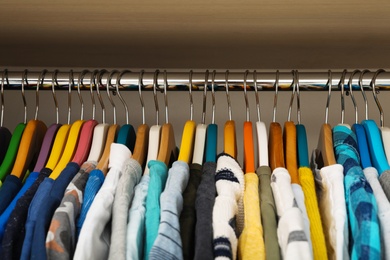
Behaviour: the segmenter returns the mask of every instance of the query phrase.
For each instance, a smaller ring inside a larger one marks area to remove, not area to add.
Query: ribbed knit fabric
[[[240,166],[236,160],[227,154],[218,155],[215,180],[216,178],[216,185],[217,195],[213,210],[213,229],[214,259],[231,259],[235,260],[237,255],[237,239],[235,231],[235,219],[238,213],[238,203],[242,196],[242,184],[244,181],[244,175]]]
[[[314,259],[326,259],[327,257],[326,243],[322,226],[320,213],[319,211],[315,189],[314,177],[312,172],[310,168],[304,167],[299,167],[299,176],[301,185],[305,198],[305,203],[307,212],[310,222],[310,230],[311,238],[313,249],[313,255]]]
[[[244,229],[239,238],[238,251],[239,259],[265,259],[265,252],[263,236],[263,230],[261,222],[258,185],[259,181],[257,175],[254,173],[246,173],[244,177],[245,177],[244,207],[245,211],[245,224]]]
[[[390,170],[387,170],[380,174],[379,180],[384,192],[385,192],[387,198],[390,202]]]
[[[170,259],[174,260],[179,259],[183,259],[182,245],[181,241],[179,217],[183,207],[183,198],[182,194],[187,186],[189,178],[189,168],[188,164],[182,161],[175,161],[169,171],[166,186],[164,192],[160,195],[161,212],[160,223],[157,237],[150,252],[149,257],[150,260]]]

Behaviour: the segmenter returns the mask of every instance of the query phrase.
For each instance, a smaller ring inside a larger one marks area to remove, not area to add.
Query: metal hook
[[[45,68],[41,73],[39,77],[38,77],[36,89],[36,105],[34,121],[38,119],[39,105],[39,89],[40,85],[43,85],[44,79],[46,75],[47,71]]]
[[[96,76],[99,72],[99,70],[95,70],[91,73],[90,82],[90,93],[92,105],[92,119],[95,120],[96,112],[96,105],[93,90],[94,86],[96,86]]]
[[[7,85],[9,85],[8,74],[8,70],[6,69],[4,69],[2,73],[1,90],[1,112],[0,127],[3,127],[4,113],[5,108],[4,95],[4,83],[5,79],[7,81]]]
[[[117,120],[116,110],[116,106],[112,98],[110,91],[110,86],[112,86],[111,82],[112,78],[115,73],[119,73],[119,71],[118,70],[114,70],[110,72],[107,78],[106,87],[107,95],[112,106],[113,110],[114,120],[114,124],[116,124]]]
[[[129,113],[127,104],[123,98],[119,90],[120,82],[121,79],[125,73],[132,72],[128,70],[125,70],[118,74],[116,82],[116,92],[118,96],[118,97],[123,105],[125,109],[126,124],[129,124]]]
[[[158,70],[156,70],[154,74],[153,85],[153,92],[155,105],[156,113],[156,124],[159,125],[159,109],[157,96],[158,80],[158,75],[160,71]]]
[[[55,88],[55,84],[59,85],[57,79],[57,77],[59,70],[56,70],[53,72],[51,84],[52,90],[52,94],[54,102],[56,113],[56,124],[60,123],[59,122],[59,111],[58,102],[56,97]]]
[[[193,103],[192,90],[192,85],[193,87],[192,80],[193,72],[194,71],[190,70],[189,75],[189,90],[190,106],[190,119],[192,122],[193,118],[193,113],[194,107]]]
[[[278,96],[279,80],[279,70],[277,70],[276,73],[276,77],[274,85],[275,91],[274,99],[273,112],[273,121],[271,122],[276,122],[276,118],[277,102]]]
[[[27,122],[27,105],[25,95],[25,88],[24,84],[26,81],[27,85],[29,85],[27,77],[28,71],[26,68],[23,73],[22,78],[21,90],[22,96],[24,107],[24,124],[28,123]]]
[[[353,78],[357,73],[361,73],[361,71],[357,69],[352,72],[348,81],[349,93],[351,97],[355,112],[355,124],[357,124],[359,120],[358,119],[358,109],[356,101],[353,94],[353,88],[352,84]],[[359,79],[360,81],[360,76]],[[360,85],[360,82],[359,83]]]
[[[205,124],[206,110],[207,91],[208,83],[209,72],[210,71],[206,70],[205,75],[204,87],[203,94],[203,103],[202,120],[202,124]]]
[[[347,70],[345,68],[342,73],[342,75],[338,84],[339,90],[341,87],[341,124],[344,124],[345,110],[344,90],[345,77],[346,77]]]
[[[229,70],[226,70],[225,75],[225,87],[227,98],[228,108],[229,120],[232,120],[232,113],[230,97],[229,93],[228,78],[229,74]]]
[[[298,124],[301,124],[301,117],[300,100],[300,91],[299,78],[299,74],[298,70],[295,70],[295,81],[296,87],[297,103],[297,118]]]
[[[249,70],[246,70],[244,74],[244,94],[246,109],[246,121],[250,121],[250,114],[248,98],[247,93],[247,75],[248,77]]]
[[[79,76],[77,85],[77,89],[79,100],[80,101],[81,109],[80,120],[83,120],[84,114],[84,104],[83,99],[81,94],[80,85],[80,84],[84,87],[83,81],[84,77],[89,72],[88,70],[84,70]],[[73,70],[70,71],[70,76],[69,80],[70,82],[73,78]]]
[[[142,88],[143,84],[142,77],[143,79],[144,70],[141,70],[140,72],[138,84],[139,92],[139,96],[141,105],[142,113],[142,124],[145,124],[145,109],[144,102],[142,94]]]
[[[325,124],[328,124],[329,110],[330,101],[331,97],[332,85],[332,71],[330,70],[328,70],[328,80],[326,84],[326,85],[328,89],[328,94],[325,112]]]
[[[257,90],[257,72],[255,69],[253,72],[253,83],[255,90],[256,104],[257,116],[257,120],[258,122],[262,121],[260,119],[261,114],[260,116],[260,109],[259,92]]]
[[[216,70],[213,70],[212,77],[212,124],[215,124],[215,112],[216,108],[215,99],[215,91],[214,89],[215,85],[214,87],[215,82]]]
[[[164,70],[164,96],[165,106],[165,110],[166,124],[170,123],[169,122],[168,107],[168,105],[167,91],[168,85],[167,76],[167,72],[168,71]]]
[[[363,98],[365,105],[365,119],[368,120],[368,101],[364,90],[363,83],[363,78],[365,73],[370,72],[370,71],[366,69],[362,71],[359,78],[359,85]]]
[[[371,81],[370,85],[372,89],[372,94],[373,92],[374,99],[380,112],[380,127],[383,127],[384,125],[384,113],[381,105],[377,96],[376,87],[376,81],[377,77],[380,73],[387,72],[383,69],[380,69],[376,71]]]
[[[97,75],[96,86],[97,95],[102,108],[102,121],[104,125],[106,123],[105,118],[106,120],[106,112],[105,107],[100,91],[100,86],[103,85],[102,80],[101,82],[102,76],[103,74],[107,72],[107,70],[101,70],[95,75]]]
[[[293,76],[292,82],[290,86],[291,88],[292,86],[292,92],[289,105],[287,121],[291,121],[291,117],[292,107],[294,101],[296,88],[296,83],[295,70],[290,71],[292,72],[292,78]]]

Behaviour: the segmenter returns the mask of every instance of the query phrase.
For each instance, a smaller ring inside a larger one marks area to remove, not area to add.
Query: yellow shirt
[[[321,221],[315,188],[314,177],[312,171],[307,167],[299,167],[299,174],[301,186],[305,197],[305,204],[308,217],[310,221],[310,228],[311,238],[313,249],[313,253],[314,259],[327,259],[327,251],[323,229]]]
[[[238,251],[239,255],[239,259],[265,259],[265,250],[263,236],[263,231],[261,222],[259,198],[258,185],[259,182],[258,177],[255,173],[246,173],[244,177],[245,177],[244,207],[245,216],[244,229],[239,238]]]

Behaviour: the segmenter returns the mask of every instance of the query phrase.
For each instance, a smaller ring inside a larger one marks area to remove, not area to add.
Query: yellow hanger
[[[247,76],[249,72],[250,71],[246,70],[244,76],[244,95],[246,107],[246,120],[244,123],[243,131],[244,137],[243,135],[244,145],[244,167],[245,173],[254,173],[255,171],[255,161],[254,146],[253,133],[252,122],[250,122],[250,116],[249,103],[247,95]]]
[[[269,154],[270,166],[272,170],[273,170],[279,167],[285,167],[284,159],[283,138],[282,129],[279,123],[276,122],[276,115],[277,103],[279,83],[279,69],[276,72],[276,78],[274,86],[275,90],[274,102],[273,113],[273,120],[270,125],[269,136]]]
[[[236,135],[235,122],[232,118],[232,114],[231,107],[230,98],[228,90],[229,86],[228,85],[228,79],[229,71],[227,70],[225,74],[225,86],[227,98],[228,106],[229,120],[225,122],[224,131],[224,152],[228,154],[234,158],[237,159],[237,150]]]
[[[192,89],[192,76],[193,72],[191,69],[189,76],[189,80],[190,84],[189,86],[190,104],[190,120],[186,121],[183,131],[179,155],[178,160],[186,162],[187,164],[191,161],[193,152],[194,141],[196,128],[196,124],[193,120],[193,110]]]
[[[169,120],[168,111],[167,89],[168,85],[167,78],[167,74],[165,70],[164,73],[164,91],[165,109],[166,123],[162,126],[161,133],[160,146],[157,158],[159,161],[163,162],[169,167],[172,162],[177,159],[177,150],[175,140],[174,131],[172,125],[167,121]]]

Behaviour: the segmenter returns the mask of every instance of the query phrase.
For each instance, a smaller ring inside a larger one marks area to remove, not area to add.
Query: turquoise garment
[[[167,166],[162,162],[153,160],[148,163],[148,166],[150,170],[150,180],[146,202],[145,227],[144,259],[149,259],[149,254],[152,247],[157,236],[160,222],[160,196],[165,187],[166,179],[167,181],[168,171]]]
[[[355,134],[346,126],[339,125],[333,128],[333,141],[337,163],[343,165],[344,169],[344,176],[345,196],[349,222],[350,234],[350,239],[349,243],[351,259],[381,259],[380,229],[377,214],[378,213],[376,201],[371,187],[366,178],[360,165],[360,160],[357,147],[358,147]]]

